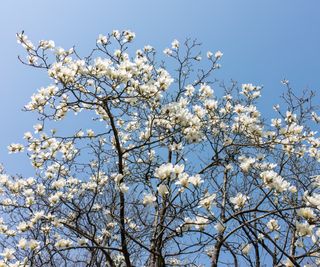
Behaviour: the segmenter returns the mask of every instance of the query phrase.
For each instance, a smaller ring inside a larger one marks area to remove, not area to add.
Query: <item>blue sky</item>
[[[75,44],[81,51],[88,52],[95,44],[95,40],[99,33],[107,33],[115,29],[132,29],[136,34],[135,46],[140,47],[146,44],[153,45],[161,53],[164,48],[170,45],[173,39],[183,40],[187,37],[196,38],[203,43],[202,52],[221,50],[224,54],[222,61],[222,69],[217,73],[217,77],[227,80],[233,79],[243,83],[252,83],[264,86],[263,97],[263,108],[270,111],[272,105],[279,102],[278,96],[284,91],[279,81],[285,78],[290,81],[296,92],[309,88],[320,92],[320,0],[299,1],[295,0],[182,0],[164,0],[158,1],[134,0],[57,0],[53,1],[37,0],[1,0],[0,5],[0,71],[1,75],[0,98],[0,160],[10,173],[28,172],[30,167],[26,155],[16,156],[8,155],[6,147],[13,142],[21,142],[24,132],[32,130],[32,125],[36,123],[36,116],[20,111],[37,89],[50,83],[45,73],[22,65],[17,59],[17,55],[25,56],[23,49],[16,42],[15,33],[24,30],[34,43],[42,39],[53,39],[58,46],[69,48]]]
[[[161,52],[175,38],[183,40],[187,37],[196,38],[203,43],[202,52],[221,50],[224,54],[222,61],[222,68],[216,76],[228,80],[233,79],[243,83],[252,83],[264,86],[264,106],[269,107],[278,101],[277,97],[284,91],[279,81],[284,78],[289,79],[297,92],[307,87],[316,91],[320,91],[320,50],[320,2],[316,0],[305,1],[287,0],[270,0],[266,1],[248,0],[220,0],[176,1],[171,0],[153,1],[141,0],[111,1],[93,0],[89,1],[69,0],[42,1],[36,0],[28,1],[2,0],[0,4],[0,30],[1,34],[0,55],[1,86],[0,91],[0,120],[2,127],[0,134],[0,159],[10,172],[22,172],[28,161],[7,155],[6,147],[9,143],[21,141],[24,131],[32,130],[32,126],[36,121],[36,117],[30,113],[21,112],[22,107],[26,104],[34,91],[49,83],[45,73],[22,65],[17,59],[18,54],[25,56],[24,51],[16,42],[15,33],[24,30],[35,43],[41,39],[54,39],[57,45],[68,48],[75,44],[81,51],[86,52],[92,47],[98,34],[109,32],[113,29],[132,29],[137,35],[135,46],[140,47],[146,44],[151,44]]]

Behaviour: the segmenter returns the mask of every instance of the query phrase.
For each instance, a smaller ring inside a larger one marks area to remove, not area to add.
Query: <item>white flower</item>
[[[2,255],[4,259],[8,261],[13,259],[14,257],[15,250],[14,249],[6,248],[4,250],[0,255]]]
[[[280,193],[284,191],[288,190],[288,189],[290,185],[290,183],[282,178],[281,176],[276,176],[271,186],[270,187],[270,188],[274,188],[277,193]]]
[[[55,243],[55,247],[60,248],[67,248],[72,246],[72,241],[67,239],[60,239]]]
[[[235,197],[231,197],[230,200],[231,203],[234,204],[235,209],[239,209],[243,208],[246,203],[249,199],[249,197],[241,193],[238,193]]]
[[[145,194],[143,201],[143,205],[149,205],[153,204],[156,200],[156,197],[152,194],[147,194],[146,196]]]
[[[183,147],[182,143],[176,143],[169,145],[170,152],[171,151],[178,151],[183,149]]]
[[[199,203],[201,207],[203,207],[209,210],[211,207],[213,203],[216,198],[216,194],[212,194],[206,193],[203,199],[201,199]]]
[[[88,240],[84,238],[79,238],[81,239],[77,239],[79,240],[77,241],[80,246],[85,246],[88,242]]]
[[[208,51],[207,54],[206,54],[208,59],[212,58],[213,54],[211,51]]]
[[[112,36],[117,39],[120,38],[120,32],[117,30],[113,30],[112,32]]]
[[[185,88],[186,92],[185,90],[185,96],[192,96],[195,90],[195,88],[191,85],[187,85]]]
[[[95,134],[93,130],[92,129],[88,129],[87,132],[87,136],[90,138],[94,137]]]
[[[29,140],[31,140],[33,137],[31,132],[27,132],[25,133],[24,134],[24,139]]]
[[[36,126],[35,124],[33,128],[36,130],[33,132],[38,133],[43,130],[43,125],[41,124],[36,124]]]
[[[204,181],[202,180],[200,175],[199,174],[195,174],[197,175],[191,176],[189,178],[189,183],[193,184],[196,188],[197,187],[201,185]]]
[[[29,240],[29,246],[31,250],[35,250],[39,248],[40,246],[40,242],[35,240]]]
[[[295,266],[293,262],[292,262],[288,257],[284,263],[284,266],[287,267],[294,267]]]
[[[250,244],[245,244],[245,246],[244,244],[241,250],[241,251],[244,255],[248,255],[252,247],[252,245]]]
[[[178,178],[179,180],[174,184],[181,185],[183,187],[188,187],[189,182],[189,178],[188,174],[184,173],[180,173],[182,174],[179,174]]]
[[[180,45],[179,41],[175,39],[172,43],[171,46],[172,44],[172,49],[178,49]]]
[[[242,84],[242,91],[240,93],[246,96],[246,97],[250,99],[254,99],[260,97],[261,93],[261,87],[259,86],[255,86],[251,84]]]
[[[296,193],[297,192],[297,188],[294,186],[289,186],[288,190],[292,193]]]
[[[168,258],[167,263],[168,264],[171,266],[181,266],[183,265],[181,261],[182,260],[180,260],[176,258]]]
[[[212,111],[216,109],[217,109],[218,105],[218,102],[216,100],[210,99],[208,99],[204,101],[204,105],[207,110]]]
[[[56,193],[51,195],[48,199],[51,205],[57,204],[63,194],[62,192],[58,192]]]
[[[168,48],[164,49],[163,53],[167,55],[171,55],[172,54],[172,50]]]
[[[25,222],[20,222],[18,226],[17,225],[17,229],[21,232],[24,232],[30,228],[29,224],[28,224]]]
[[[135,38],[135,33],[129,30],[125,30],[123,33],[123,35],[125,39],[125,41],[130,42]]]
[[[21,238],[18,243],[17,245],[20,249],[24,249],[23,250],[27,248],[28,242],[25,238]]]
[[[44,217],[44,211],[36,211],[38,212],[34,212],[33,217],[31,221],[33,223],[35,223],[39,220]]]
[[[215,58],[218,59],[220,59],[223,55],[224,54],[220,51],[217,51],[215,54]]]
[[[122,193],[126,193],[129,189],[129,188],[125,183],[121,183],[121,186],[120,184],[119,188]]]
[[[271,126],[273,127],[280,128],[281,126],[281,121],[283,121],[279,118],[275,119],[271,119]]]
[[[158,186],[157,189],[159,193],[161,196],[166,196],[164,195],[169,194],[169,190],[167,186],[163,184],[162,184]]]
[[[55,45],[54,41],[50,40],[41,40],[39,44],[42,49],[52,49],[56,46]]]
[[[309,208],[302,208],[297,211],[297,215],[298,215],[306,219],[307,220],[311,220],[315,218],[316,218],[316,214],[314,213],[313,209]]]
[[[24,150],[24,146],[22,144],[14,143],[12,144],[11,144],[6,148],[8,148],[9,154],[14,153],[23,152]]]
[[[274,219],[270,219],[268,223],[267,222],[267,227],[272,231],[278,231],[280,228],[279,224],[278,226],[278,221]]]
[[[240,166],[241,170],[244,172],[248,172],[253,163],[255,163],[256,159],[254,158],[248,157],[250,158],[248,158],[241,156],[240,158],[239,156]]]
[[[318,193],[313,193],[312,195],[308,195],[308,191],[304,192],[304,199],[307,203],[308,205],[315,206],[319,209],[320,209],[320,194]]]
[[[9,237],[16,236],[16,231],[14,230],[8,230],[4,233]]]
[[[184,169],[184,165],[182,164],[180,165],[175,165],[173,169],[173,172],[178,175],[182,173],[183,173]]]
[[[66,182],[66,180],[62,178],[61,178],[58,180],[53,182],[51,185],[52,188],[58,190],[56,189],[60,189],[65,186]]]
[[[264,183],[266,187],[273,189],[278,193],[280,193],[287,190],[290,186],[290,184],[275,172],[273,170],[269,170],[261,173],[260,176],[263,180]]]
[[[108,41],[107,36],[105,36],[101,34],[100,33],[97,40],[97,44],[102,44],[103,45],[107,44]]]
[[[195,228],[201,231],[203,231],[204,230],[206,225],[207,225],[209,220],[207,218],[203,217],[197,216],[194,222]]]
[[[9,176],[5,174],[1,174],[0,177],[0,184],[4,185],[8,183],[9,179]]]
[[[144,51],[149,52],[150,52],[155,49],[150,45],[146,45],[145,47],[144,45]]]
[[[159,178],[163,180],[164,179],[168,178],[171,174],[173,171],[173,164],[171,163],[166,163],[168,164],[164,164],[157,168],[156,168],[154,176]]]
[[[297,222],[296,225],[297,235],[301,237],[306,236],[311,236],[313,232],[313,227],[314,229],[315,225],[309,225],[309,223],[308,222],[300,223]]]
[[[28,55],[30,56],[27,56],[28,62],[30,64],[36,64],[37,62],[37,60],[38,58],[32,55]]]
[[[79,131],[75,134],[75,138],[76,137],[80,138],[84,136],[84,132],[83,131]]]
[[[208,98],[212,97],[213,95],[213,91],[211,87],[209,85],[205,84],[201,84],[199,91],[200,95],[200,97],[205,99]]]

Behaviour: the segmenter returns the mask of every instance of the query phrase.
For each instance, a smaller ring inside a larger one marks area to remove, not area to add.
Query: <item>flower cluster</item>
[[[319,264],[320,217],[320,178],[318,174],[320,158],[320,138],[310,125],[320,121],[315,108],[311,106],[311,96],[296,97],[289,89],[286,109],[276,104],[274,118],[264,117],[257,106],[263,87],[248,83],[240,85],[234,82],[229,85],[210,79],[223,55],[221,51],[206,53],[207,61],[201,61],[201,53],[193,51],[200,44],[187,40],[184,44],[175,39],[164,53],[178,65],[171,68],[177,71],[169,72],[171,65],[156,63],[156,49],[148,45],[131,53],[129,45],[135,38],[135,32],[114,30],[110,34],[98,36],[93,50],[88,58],[80,58],[76,50],[57,47],[52,40],[41,40],[37,45],[32,43],[23,32],[16,37],[28,53],[26,64],[46,70],[51,82],[33,94],[25,110],[39,113],[39,121],[30,132],[25,132],[23,144],[13,143],[7,147],[10,154],[26,151],[34,170],[32,177],[6,174],[0,167],[0,234],[0,266],[29,266],[56,265],[62,262],[73,265],[134,266],[151,265],[156,262],[162,265],[178,264],[187,266],[205,262],[201,255],[209,254],[213,266],[218,266],[220,254],[232,253],[235,264],[254,265],[254,253],[287,266],[295,266],[312,263]],[[62,121],[68,127],[54,127]],[[196,64],[206,64],[204,69],[198,68]]]

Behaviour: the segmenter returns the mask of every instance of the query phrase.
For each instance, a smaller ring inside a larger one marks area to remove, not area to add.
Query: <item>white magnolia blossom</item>
[[[64,239],[60,239],[55,243],[55,247],[60,248],[67,248],[72,246],[72,241],[70,240]]]
[[[250,244],[245,244],[245,246],[244,244],[241,250],[241,251],[244,255],[248,255],[252,247],[252,245]]]
[[[97,44],[107,45],[106,44],[108,43],[108,39],[107,36],[100,34],[99,35],[97,40]]]
[[[191,85],[190,84],[186,86],[185,89],[185,96],[192,96],[195,90],[195,88]]]
[[[216,59],[220,59],[223,55],[224,54],[220,51],[216,51],[218,52],[215,52],[215,57]]]
[[[18,243],[17,246],[22,249],[24,250],[25,249],[28,247],[28,242],[25,238],[21,238]]]
[[[183,173],[184,169],[184,165],[183,164],[179,165],[178,164],[173,167],[173,172],[177,175],[179,175]]]
[[[160,167],[155,170],[155,177],[157,177],[161,179],[165,179],[169,177],[173,171],[174,166],[170,163],[162,165]]]
[[[204,230],[208,222],[208,219],[204,217],[198,216],[197,216],[193,223],[194,223],[195,227],[195,229],[202,231]]]
[[[119,186],[119,190],[123,193],[124,193],[128,192],[129,188],[125,183],[121,183]]]
[[[275,219],[270,219],[268,223],[267,222],[267,227],[272,231],[276,231],[280,230],[280,227],[277,220]]]
[[[190,176],[188,180],[189,182],[190,183],[196,187],[200,186],[204,181],[202,180],[200,175],[199,174],[195,174],[197,175]]]
[[[209,210],[214,203],[214,202],[216,198],[216,194],[212,194],[206,193],[204,197],[201,199],[199,203],[201,207],[203,207]]]
[[[8,146],[8,149],[9,153],[13,153],[22,152],[24,151],[24,146],[21,144],[12,144]]]
[[[153,204],[156,200],[156,196],[155,196],[152,194],[146,194],[143,199],[143,203],[144,205],[148,205]]]
[[[303,236],[311,236],[313,232],[313,228],[316,226],[312,225],[311,225],[307,222],[303,222],[305,223],[296,223],[297,235],[302,237]]]
[[[253,84],[243,84],[241,93],[250,99],[254,99],[260,97],[261,93],[261,87],[252,85]]]
[[[39,43],[41,48],[44,49],[53,49],[55,46],[55,44],[53,40],[41,40]]]
[[[160,195],[164,197],[165,195],[169,194],[169,189],[166,185],[162,184],[158,186],[157,189]]]
[[[175,39],[172,43],[172,49],[178,49],[180,45],[179,41]]]
[[[163,53],[167,55],[171,55],[172,54],[172,50],[168,48],[164,49]]]
[[[235,209],[240,209],[244,207],[247,203],[249,199],[249,197],[241,193],[238,193],[235,197],[231,197],[230,200],[230,201],[234,206]]]
[[[315,214],[313,209],[309,208],[302,208],[297,211],[297,215],[301,216],[302,217],[307,220],[312,220],[316,218],[316,214]]]
[[[284,263],[285,267],[294,267],[294,263],[288,258],[287,258]]]
[[[320,194],[318,193],[314,193],[311,195],[308,194],[308,192],[307,190],[304,194],[304,198],[308,206],[309,205],[314,207],[318,207],[316,208],[320,209]]]
[[[290,185],[290,183],[285,180],[275,172],[272,170],[268,170],[270,171],[265,171],[260,174],[260,176],[263,180],[265,186],[269,188],[273,189],[277,192],[280,193],[289,189]]]
[[[95,47],[88,57],[81,58],[76,48],[61,48],[51,40],[43,40],[33,44],[24,33],[17,34],[17,40],[27,52],[25,64],[45,70],[51,82],[35,91],[25,109],[39,114],[39,122],[24,134],[22,143],[13,143],[8,146],[9,153],[25,152],[31,163],[32,177],[19,174],[10,175],[0,166],[0,241],[1,253],[0,266],[33,266],[65,264],[82,265],[86,262],[106,266],[139,266],[159,263],[163,265],[200,266],[206,254],[210,256],[211,266],[219,266],[224,260],[226,265],[253,265],[258,262],[251,250],[253,245],[258,248],[260,258],[290,266],[319,265],[320,215],[320,178],[318,174],[320,158],[320,136],[312,127],[320,121],[317,107],[312,105],[313,92],[297,98],[286,80],[282,81],[288,89],[280,105],[275,105],[272,113],[264,114],[257,104],[264,88],[250,83],[239,84],[233,81],[229,84],[217,80],[212,74],[219,69],[223,52],[207,52],[207,62],[201,62],[201,53],[196,51],[199,43],[188,40],[184,43],[174,40],[164,52],[169,63],[159,60],[154,47],[147,45],[134,51],[129,47],[136,34],[129,30],[115,30],[108,34],[97,36]]]
[[[244,172],[248,172],[253,163],[255,163],[256,159],[254,158],[250,158],[252,157],[247,158],[243,156],[242,156],[240,157],[239,158],[240,163],[241,161],[240,167]]]
[[[3,252],[0,255],[7,261],[9,261],[13,259],[14,257],[14,255],[16,251],[13,249],[9,248],[5,248]]]
[[[177,185],[181,185],[183,187],[188,187],[189,183],[189,175],[185,173],[181,173],[180,175],[179,173],[178,180],[176,183]]]

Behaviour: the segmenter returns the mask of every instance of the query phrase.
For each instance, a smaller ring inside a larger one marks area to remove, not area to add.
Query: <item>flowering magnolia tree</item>
[[[303,97],[297,97],[290,88],[288,81],[282,81],[288,90],[282,99],[284,107],[274,106],[275,118],[263,117],[256,107],[262,88],[251,84],[239,85],[233,81],[228,86],[212,78],[222,54],[207,52],[206,59],[201,59],[198,42],[188,40],[182,45],[176,40],[164,52],[171,63],[157,62],[155,49],[149,45],[129,56],[128,49],[136,34],[129,31],[114,31],[106,36],[100,35],[92,52],[86,57],[80,57],[75,49],[66,50],[56,47],[53,41],[41,41],[35,46],[23,32],[16,36],[27,52],[27,60],[19,59],[25,64],[44,70],[52,80],[51,84],[38,90],[24,109],[39,113],[39,123],[34,126],[34,132],[24,133],[25,144],[10,144],[9,153],[26,152],[34,169],[33,178],[7,174],[1,169],[0,181],[1,189],[0,206],[1,266],[185,266],[320,266],[320,178],[319,174],[320,140],[312,129],[320,120],[312,103],[313,93],[304,92]],[[70,123],[62,129],[52,127],[74,118],[78,113],[84,125],[91,123],[89,128],[77,128],[76,123]]]

